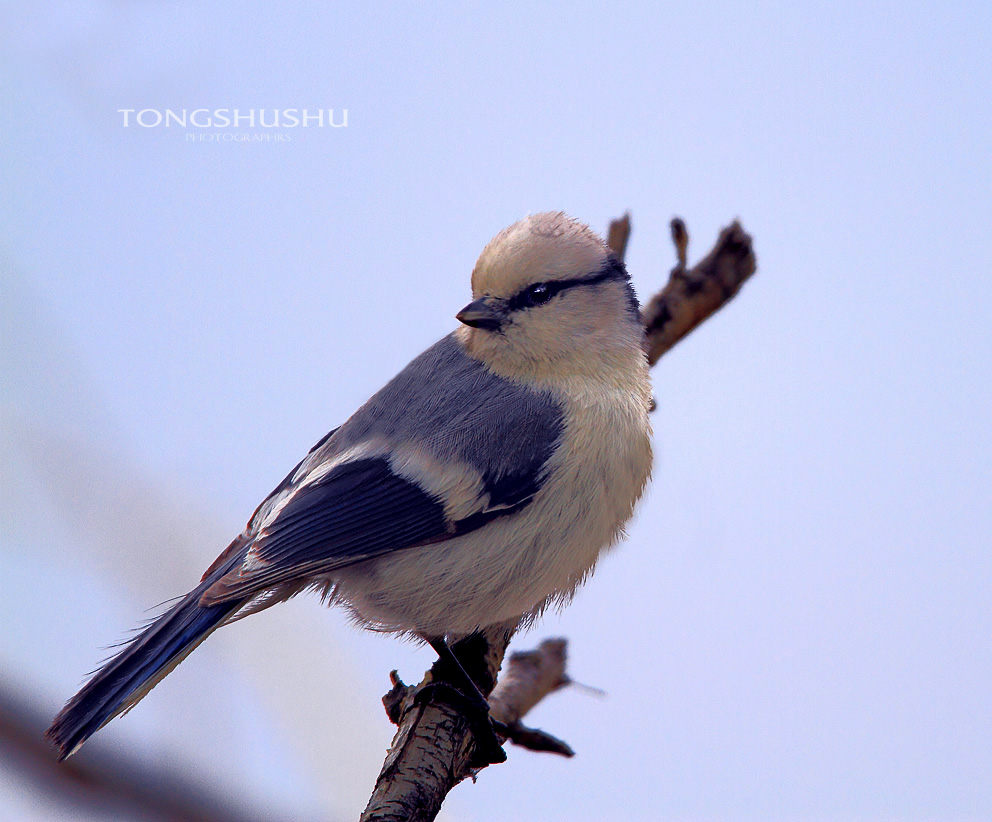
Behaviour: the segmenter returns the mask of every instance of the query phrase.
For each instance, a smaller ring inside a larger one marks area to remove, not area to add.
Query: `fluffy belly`
[[[491,624],[513,621],[527,622],[539,616],[549,605],[565,604],[592,570],[602,550],[616,543],[650,474],[651,453],[647,427],[632,425],[615,431],[615,437],[589,436],[591,426],[607,421],[590,419],[585,427],[573,424],[551,463],[550,477],[524,510],[493,520],[475,532],[440,543],[401,551],[340,570],[335,576],[335,600],[343,602],[364,625],[382,630],[434,635],[467,634]]]

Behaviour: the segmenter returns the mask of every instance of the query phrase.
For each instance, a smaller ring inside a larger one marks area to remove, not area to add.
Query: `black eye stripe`
[[[596,285],[609,281],[618,281],[627,279],[623,271],[611,266],[599,273],[590,277],[556,280],[533,284],[521,290],[507,301],[507,308],[511,311],[527,308],[546,303],[562,292],[575,287]],[[539,287],[547,290],[547,298],[542,301],[534,301],[532,292]]]

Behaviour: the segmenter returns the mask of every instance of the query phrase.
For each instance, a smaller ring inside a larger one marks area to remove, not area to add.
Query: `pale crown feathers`
[[[561,213],[544,213],[530,216],[500,232],[483,250],[472,274],[473,306],[485,307],[495,319],[479,328],[468,325],[455,332],[469,354],[485,362],[494,372],[506,377],[528,379],[551,386],[567,380],[586,378],[614,383],[618,374],[645,369],[640,353],[644,338],[636,298],[622,263],[592,230]]]

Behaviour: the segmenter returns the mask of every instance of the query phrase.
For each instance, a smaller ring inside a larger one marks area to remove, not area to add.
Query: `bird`
[[[310,589],[343,608],[363,627],[427,642],[464,675],[459,690],[488,718],[486,699],[450,652],[450,643],[500,625],[511,629],[532,624],[549,608],[565,606],[605,551],[619,542],[651,475],[652,453],[649,415],[652,399],[639,305],[624,263],[591,228],[559,211],[531,214],[498,233],[484,248],[471,274],[472,301],[455,315],[460,325],[417,357],[342,424],[321,439],[252,514],[245,528],[208,568],[197,585],[141,631],[98,670],[58,714],[47,732],[61,762],[116,716],[127,712],[216,629]]]

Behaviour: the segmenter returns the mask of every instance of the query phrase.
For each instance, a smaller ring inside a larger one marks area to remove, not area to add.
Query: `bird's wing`
[[[350,564],[409,547],[444,541],[480,528],[494,518],[509,515],[526,506],[541,486],[540,466],[535,466],[532,474],[516,476],[509,499],[503,496],[494,499],[478,481],[450,482],[442,493],[432,493],[415,479],[399,475],[386,455],[352,459],[331,468],[317,477],[283,489],[280,500],[269,507],[267,516],[254,524],[258,530],[247,547],[241,547],[244,559],[205,592],[201,604],[215,604],[265,591],[280,583],[321,575]]]
[[[307,461],[312,459],[336,432],[339,428],[334,428],[322,437],[310,450],[307,454],[255,510],[250,518],[245,532],[239,535],[213,562],[201,576],[201,583],[205,581],[221,566],[228,562],[233,555],[239,552],[244,554],[246,550],[246,543],[250,540],[256,524],[271,507],[273,501],[280,499],[285,492],[291,488],[294,479],[302,467]]]
[[[338,567],[397,549],[454,536],[455,530],[445,515],[443,503],[412,482],[395,474],[384,457],[351,460],[335,467],[317,480],[286,489],[283,498],[258,525],[260,529],[245,553],[244,560],[205,592],[203,603],[216,603],[263,591],[283,582],[329,572]]]
[[[494,518],[509,515],[527,506],[545,482],[564,426],[561,408],[544,393],[521,388],[486,372],[479,363],[465,356],[449,336],[420,356],[337,431],[316,447],[256,511],[246,530],[242,561],[206,590],[201,601],[205,606],[258,594],[282,583],[310,579],[348,565],[405,548],[448,540],[481,527]]]

